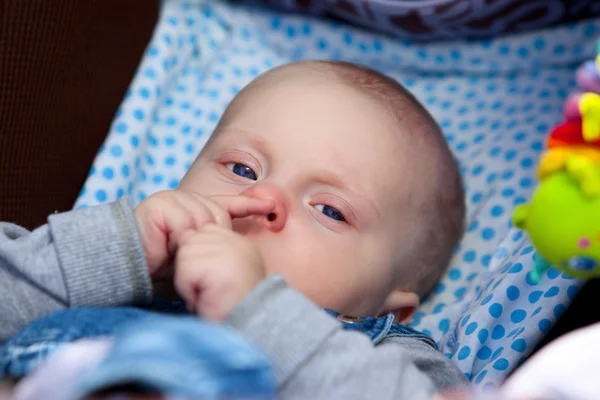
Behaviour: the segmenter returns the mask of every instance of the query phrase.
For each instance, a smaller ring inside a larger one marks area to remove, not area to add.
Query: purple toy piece
[[[598,76],[598,72],[595,61],[591,60],[586,62],[577,70],[576,75],[576,79],[578,87],[584,92],[592,92],[600,94],[600,77]]]

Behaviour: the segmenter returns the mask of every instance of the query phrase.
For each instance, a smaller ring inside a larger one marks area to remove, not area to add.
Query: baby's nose
[[[257,184],[242,193],[242,195],[255,198],[272,200],[275,204],[275,209],[269,214],[265,218],[259,217],[264,227],[272,231],[277,232],[281,231],[285,226],[287,219],[287,208],[285,196],[282,190],[274,185],[264,184]]]

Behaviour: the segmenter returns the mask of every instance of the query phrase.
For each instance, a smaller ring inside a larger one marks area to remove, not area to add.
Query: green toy
[[[539,282],[542,273],[553,266],[574,277],[586,279],[592,278],[600,275],[600,189],[600,165],[581,157],[573,156],[567,161],[565,168],[544,178],[536,189],[530,204],[519,206],[512,217],[515,226],[526,231],[538,252],[535,259],[535,269],[529,273],[532,282]]]

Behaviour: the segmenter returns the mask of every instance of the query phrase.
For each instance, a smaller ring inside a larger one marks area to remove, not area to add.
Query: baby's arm
[[[461,372],[444,356],[429,346],[415,339],[405,338],[391,338],[374,347],[367,336],[357,332],[344,330],[339,322],[332,318],[299,293],[288,287],[281,277],[273,276],[264,281],[249,294],[230,316],[230,323],[248,339],[264,351],[271,358],[282,399],[326,398],[429,399],[438,390],[448,386],[464,385],[466,381]]]
[[[143,252],[132,210],[126,198],[111,204],[49,216],[47,224],[31,232],[10,223],[0,223],[0,344],[5,341],[14,333],[35,319],[58,309],[82,306],[112,306],[144,303],[150,301],[152,289]]]

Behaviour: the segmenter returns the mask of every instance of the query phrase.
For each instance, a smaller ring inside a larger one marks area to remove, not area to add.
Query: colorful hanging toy
[[[581,91],[570,96],[564,106],[564,121],[555,127],[549,136],[546,145],[547,149],[542,155],[538,167],[539,184],[534,193],[530,203],[516,208],[513,217],[513,222],[516,227],[527,232],[536,250],[534,270],[530,272],[530,281],[539,282],[543,273],[552,266],[574,277],[586,279],[600,276],[600,46],[596,59],[585,63],[578,69],[576,77],[578,86]]]

